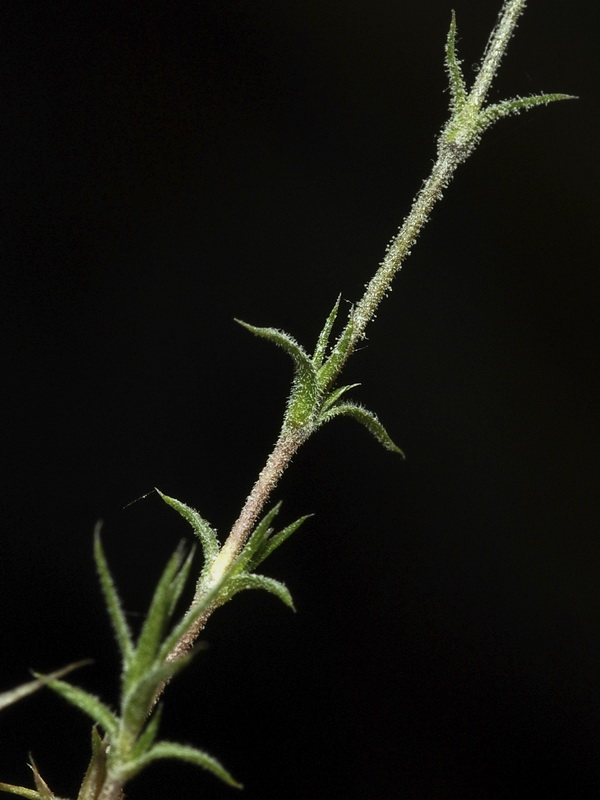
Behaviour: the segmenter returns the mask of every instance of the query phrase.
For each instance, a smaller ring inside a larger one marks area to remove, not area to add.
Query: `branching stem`
[[[364,338],[366,329],[430,216],[458,167],[472,151],[484,130],[503,116],[568,97],[556,94],[512,99],[484,107],[485,99],[527,0],[505,0],[471,89],[467,90],[463,74],[455,52],[456,24],[453,16],[446,48],[446,67],[450,78],[451,114],[438,139],[437,156],[429,176],[420,189],[405,220],[387,249],[384,258],[355,307],[328,360],[323,359],[337,306],[328,319],[312,359],[294,341],[280,337],[308,376],[306,385],[310,387],[308,408],[295,416],[292,395],[280,434],[221,550],[213,533],[204,533],[207,576],[202,572],[197,591],[188,614],[194,610],[203,616],[186,618],[195,620],[166,657],[171,667],[189,651],[216,607],[229,599],[227,591],[253,554],[252,545],[261,539],[261,527],[240,560],[235,564],[283,473],[300,447],[333,412],[340,413],[340,406],[334,406],[348,386],[332,391],[336,378],[358,343]],[[173,744],[163,742],[161,751],[151,738],[143,740],[145,764],[139,754],[120,749],[122,729],[135,740],[130,728],[119,728],[114,735],[111,726],[131,725],[132,718],[137,736],[153,699],[157,701],[175,669],[165,669],[165,653],[180,636],[183,625],[168,639],[166,647],[157,651],[158,678],[151,688],[149,702],[144,699],[141,713],[133,701],[135,690],[126,695],[122,723],[95,698],[79,690],[75,704],[92,715],[106,731],[105,749],[96,751],[78,800],[124,800],[123,787],[133,774],[153,758],[175,757],[190,760],[191,755],[232,785],[237,784],[219,764],[201,752],[188,747],[176,752]],[[133,650],[127,625],[117,598],[108,571],[104,565],[106,591],[126,665]],[[180,595],[165,594],[167,585],[162,578],[155,597],[164,599],[164,609]],[[154,601],[147,620],[159,619],[161,606]],[[147,650],[155,632],[147,621],[149,634],[141,637]],[[0,789],[24,796],[22,788],[1,784]],[[149,723],[143,735],[156,733]],[[176,582],[173,574],[166,571],[164,576]],[[139,643],[136,658],[145,652]],[[347,408],[358,409],[356,405],[346,404]],[[373,414],[371,422],[380,425]],[[163,675],[165,682],[156,688]]]
[[[460,148],[444,140],[442,132],[438,145],[438,155],[429,177],[424,183],[398,233],[389,246],[380,267],[367,285],[363,296],[352,312],[353,333],[350,347],[340,369],[364,335],[367,325],[373,318],[380,303],[389,291],[394,277],[401,268],[418,236],[430,217],[433,207],[442,197],[444,188],[449,184],[458,166],[470,151],[470,147]],[[294,454],[311,433],[288,441],[283,430],[275,447],[268,459],[224,545],[219,558],[219,570],[224,570],[239,553],[283,472]],[[519,17],[524,9],[526,0],[506,0],[489,40],[481,66],[467,100],[476,114],[481,108],[490,85],[497,71]],[[464,140],[471,142],[478,136],[472,118],[464,121]]]
[[[349,319],[334,349],[337,355],[318,387],[318,392],[330,392],[341,370],[356,346],[364,337],[367,326],[374,317],[381,302],[390,290],[393,279],[402,266],[457,168],[473,150],[483,131],[501,117],[560,99],[567,99],[567,95],[542,95],[526,98],[516,98],[484,107],[485,99],[518,20],[525,7],[526,0],[506,0],[487,44],[480,68],[469,91],[456,54],[456,23],[453,16],[446,46],[446,66],[450,80],[451,100],[451,114],[438,139],[437,156],[429,176],[420,189],[404,222],[386,250],[385,256],[375,274],[367,284],[363,296],[350,313]],[[239,516],[221,549],[210,565],[208,575],[201,580],[190,610],[209,599],[216,591],[215,599],[180,639],[169,654],[167,660],[171,662],[178,660],[190,650],[219,601],[217,587],[228,581],[227,573],[241,553],[281,476],[300,447],[319,426],[319,414],[309,414],[298,421],[290,414],[286,414],[282,428],[275,445],[244,504]],[[109,771],[98,800],[122,800],[122,783],[114,780]],[[164,683],[155,695],[155,702],[164,688]]]
[[[272,492],[296,452],[309,435],[310,431],[302,430],[291,432],[283,429],[280,434],[276,443],[245,502],[241,512],[219,554],[213,563],[207,586],[212,586],[217,583],[241,551]],[[188,630],[169,655],[168,660],[173,661],[186,654],[195,642],[213,611],[215,606],[209,606],[205,611]],[[198,590],[192,604],[192,607],[203,598]]]

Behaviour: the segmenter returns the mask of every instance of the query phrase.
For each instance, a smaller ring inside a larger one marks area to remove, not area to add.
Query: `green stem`
[[[196,592],[191,608],[203,599],[203,591],[209,590],[218,582],[240,553],[275,486],[294,455],[311,433],[304,429],[291,432],[283,428],[275,445],[244,504],[239,516],[211,568],[210,573],[201,590]],[[180,640],[168,656],[168,661],[174,661],[187,653],[194,643],[203,629],[207,620],[214,610],[214,606],[209,606]]]
[[[428,220],[435,204],[441,199],[444,189],[450,181],[460,161],[451,148],[442,148],[429,177],[423,185],[397,235],[388,246],[385,257],[375,275],[371,278],[361,299],[352,312],[353,331],[351,347],[346,357],[347,359],[358,342],[363,338],[366,327],[373,318],[380,303],[390,290],[392,281],[408,256],[418,236]]]
[[[492,81],[498,69],[526,0],[506,0],[488,42],[479,72],[466,99],[472,114],[459,116],[456,108],[438,140],[438,155],[430,175],[423,185],[399,231],[388,247],[382,264],[367,285],[363,296],[354,309],[349,322],[353,327],[350,346],[339,366],[338,373],[364,335],[368,323],[372,320],[381,301],[390,290],[393,279],[405,261],[437,202],[441,199],[457,168],[470,152],[479,135],[477,126],[478,116]],[[277,443],[250,494],[222,549],[221,556],[217,559],[219,575],[223,573],[241,550],[278,480],[297,449],[309,436],[312,431],[308,430],[305,436],[286,442],[286,433],[283,429]],[[443,133],[454,125],[454,142],[463,141],[459,146],[447,139]]]
[[[246,500],[238,518],[234,524],[229,535],[211,569],[211,581],[217,582],[240,552],[260,515],[268,498],[295,454],[311,433],[310,429],[303,428],[292,432],[283,428],[275,445]]]
[[[488,41],[482,62],[470,93],[470,98],[478,109],[481,108],[491,84],[498,70],[500,63],[515,29],[518,19],[523,12],[526,4],[526,0],[506,0],[499,16],[498,21]]]
[[[458,166],[471,151],[467,145],[457,151],[443,140],[443,131],[438,144],[438,156],[431,173],[419,192],[409,213],[396,236],[389,245],[384,259],[377,272],[368,284],[352,315],[354,330],[352,337],[352,347],[347,356],[346,361],[359,340],[363,337],[368,323],[372,320],[381,301],[391,289],[392,280],[401,268],[417,238],[427,221],[436,202],[441,199],[444,189],[450,182]],[[481,66],[466,100],[472,111],[471,115],[462,118],[455,138],[472,142],[477,135],[475,123],[493,79],[497,72],[519,17],[524,9],[526,0],[506,0],[488,42]],[[452,127],[454,113],[444,130]]]
[[[352,333],[350,346],[339,366],[339,372],[357,344],[364,336],[367,325],[373,318],[380,303],[389,291],[394,277],[401,268],[412,247],[458,167],[470,152],[478,137],[477,116],[493,78],[497,71],[517,21],[525,6],[525,0],[506,0],[489,40],[479,72],[465,101],[474,112],[469,116],[453,113],[448,124],[441,133],[438,142],[438,155],[430,175],[423,185],[398,233],[389,245],[381,265],[367,285],[365,292],[351,314]],[[258,478],[211,571],[213,580],[218,580],[233,562],[241,550],[278,481],[293,456],[313,431],[309,428],[292,433],[283,428],[275,446]],[[199,627],[192,639],[178,648],[177,656],[188,650],[208,618],[208,614],[199,623]],[[450,141],[443,135],[450,125],[454,125],[455,141]]]
[[[123,782],[112,777],[109,774],[104,781],[98,795],[98,800],[124,800],[123,788],[124,784]]]

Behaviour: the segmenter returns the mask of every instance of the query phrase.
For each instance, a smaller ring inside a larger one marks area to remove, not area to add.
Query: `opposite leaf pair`
[[[353,318],[351,313],[347,324],[327,358],[326,354],[332,329],[338,313],[340,301],[339,296],[320,334],[312,357],[288,334],[277,329],[252,326],[239,320],[237,322],[256,335],[269,340],[286,351],[294,361],[294,376],[283,425],[282,432],[304,430],[306,438],[318,428],[338,416],[343,415],[349,416],[365,426],[386,449],[402,454],[375,415],[360,405],[340,400],[345,393],[360,384],[350,384],[332,390],[333,384],[353,349],[355,340]]]
[[[191,746],[157,740],[161,708],[155,703],[164,685],[192,659],[193,652],[176,660],[169,660],[168,656],[185,632],[215,599],[221,588],[220,584],[169,629],[169,624],[188,578],[193,558],[193,550],[184,558],[181,545],[169,560],[156,587],[146,618],[135,642],[129,626],[103,551],[97,526],[95,537],[94,552],[102,589],[122,658],[120,713],[116,714],[96,696],[57,677],[65,671],[46,676],[37,676],[40,684],[45,684],[94,720],[92,739],[92,758],[76,800],[98,800],[105,785],[123,786],[152,762],[162,759],[177,759],[205,768],[233,787],[241,786],[218,761],[205,752]],[[58,800],[43,781],[33,765],[37,791],[0,783],[1,790],[34,800]],[[104,739],[99,736],[97,727],[104,732]]]
[[[289,591],[283,583],[268,577],[254,573],[254,569],[299,528],[311,515],[303,516],[276,534],[270,525],[280,509],[281,501],[259,522],[240,554],[220,581],[220,589],[211,601],[214,608],[224,604],[240,591],[247,589],[263,589],[274,594],[288,606],[294,610],[293,601]],[[196,598],[204,597],[214,589],[211,583],[210,570],[220,551],[219,543],[215,532],[196,510],[177,500],[158,492],[163,500],[177,511],[190,523],[202,546],[204,558],[204,566],[198,580]]]
[[[270,526],[279,510],[281,503],[267,513],[257,526],[242,552],[217,584],[208,586],[207,579],[211,565],[221,550],[216,533],[198,512],[177,500],[159,492],[162,499],[190,523],[201,543],[204,554],[204,567],[198,580],[197,595],[199,599],[170,630],[169,625],[190,573],[194,550],[184,557],[182,546],[178,547],[163,571],[137,640],[132,635],[101,544],[99,525],[95,532],[94,554],[102,589],[122,658],[120,714],[116,714],[96,696],[59,678],[87,661],[72,665],[49,675],[38,675],[36,680],[0,696],[0,703],[7,705],[46,685],[94,720],[92,735],[92,758],[76,800],[98,800],[106,783],[123,786],[151,763],[160,759],[177,759],[203,767],[231,786],[242,787],[219,762],[207,753],[191,746],[157,740],[161,709],[156,702],[167,682],[190,661],[195,651],[173,659],[172,654],[177,644],[208,609],[220,606],[244,589],[262,588],[278,596],[286,605],[293,608],[292,597],[284,584],[268,577],[254,574],[253,570],[308,519],[303,516],[276,534]],[[0,790],[32,800],[61,800],[48,788],[32,761],[36,790],[0,783]],[[98,732],[98,728],[104,732],[104,738]]]
[[[489,42],[482,68],[479,72],[471,90],[467,91],[466,83],[456,51],[456,36],[457,32],[455,15],[452,11],[452,19],[446,43],[445,62],[450,84],[451,102],[451,116],[441,134],[438,147],[450,147],[460,160],[466,159],[485,130],[501,118],[541,105],[546,105],[557,100],[574,99],[571,95],[559,93],[547,93],[525,97],[516,97],[483,107],[485,96],[493,76],[493,70],[485,67],[488,55],[493,54],[495,48],[501,47],[499,40],[504,32],[500,25],[495,31]],[[507,18],[506,25],[511,24],[511,20]],[[494,66],[496,70],[498,65],[496,60]],[[521,12],[515,11],[516,17]]]

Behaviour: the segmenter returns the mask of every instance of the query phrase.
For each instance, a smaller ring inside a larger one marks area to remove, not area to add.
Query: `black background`
[[[88,655],[96,661],[74,680],[114,703],[119,665],[90,555],[93,525],[102,516],[105,547],[133,623],[144,609],[164,561],[189,530],[155,495],[125,507],[154,486],[197,507],[222,533],[227,531],[276,435],[292,368],[284,354],[235,325],[232,318],[284,328],[309,347],[338,294],[356,301],[430,166],[447,103],[442,54],[452,3],[318,0],[286,1],[5,2],[0,6],[0,138],[2,239],[2,502],[0,691],[28,679],[28,669],[49,670]],[[247,592],[213,616],[205,634],[210,646],[168,691],[163,736],[205,747],[245,783],[247,799],[315,797],[436,799],[594,798],[600,793],[600,567],[597,390],[598,333],[597,4],[531,0],[491,98],[561,90],[581,97],[499,123],[460,171],[369,332],[369,342],[348,366],[347,381],[362,381],[354,396],[376,412],[408,455],[405,462],[381,449],[360,427],[341,420],[322,431],[302,450],[278,489],[282,525],[309,511],[316,514],[265,566],[265,572],[287,583],[299,609],[295,616],[269,595]],[[8,709],[0,716],[0,780],[29,785],[28,751],[57,794],[74,796],[88,753],[89,721],[47,691]],[[162,761],[129,786],[129,798],[233,797],[235,791],[191,767]],[[500,0],[454,0],[467,75],[482,52]]]

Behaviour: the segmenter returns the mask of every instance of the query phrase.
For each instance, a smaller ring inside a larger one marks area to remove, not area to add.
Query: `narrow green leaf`
[[[254,569],[261,563],[276,549],[296,531],[312,514],[308,514],[301,517],[279,532],[271,536],[267,539],[262,547],[249,562],[249,569]]]
[[[557,93],[552,94],[548,93],[520,98],[520,97],[509,99],[489,106],[480,113],[478,119],[478,125],[480,132],[482,132],[500,119],[507,116],[520,113],[522,111],[538,106],[546,105],[561,100],[578,99],[574,96]]]
[[[154,743],[159,729],[163,706],[159,705],[154,713],[153,713],[136,743],[133,753],[133,758],[137,758],[145,754]]]
[[[210,606],[214,604],[216,608],[223,603],[220,598],[224,585],[229,577],[227,572],[220,581],[212,587],[210,591],[203,597],[201,601],[192,606],[183,616],[166,637],[162,643],[157,656],[157,662],[163,662],[168,656],[179,641],[193,626],[206,610]]]
[[[255,560],[256,554],[261,551],[272,530],[269,526],[281,508],[281,500],[264,515],[254,530],[236,561],[234,565],[234,573],[243,571],[250,564],[254,565],[261,562]],[[253,566],[248,568],[253,569]]]
[[[0,710],[14,703],[44,687],[53,680],[63,677],[72,671],[82,666],[92,663],[92,660],[83,660],[71,664],[52,673],[44,677],[21,685],[9,691],[0,694]]]
[[[164,494],[157,489],[158,494],[164,501],[178,512],[192,527],[201,544],[204,556],[205,564],[210,565],[219,552],[220,547],[216,531],[196,510],[177,500]]]
[[[456,52],[456,19],[455,12],[452,10],[452,18],[446,44],[445,55],[445,63],[447,72],[449,77],[451,96],[451,108],[452,112],[459,111],[466,101],[466,87],[461,67]]]
[[[349,350],[352,344],[352,337],[354,326],[351,312],[346,326],[328,358],[318,371],[317,376],[318,384],[322,392],[326,391],[336,378],[348,355]]]
[[[229,597],[232,597],[240,591],[251,589],[262,589],[271,593],[278,597],[282,602],[290,608],[295,611],[295,607],[290,593],[285,584],[271,578],[261,575],[247,573],[243,573],[233,577],[227,586]]]
[[[0,782],[0,791],[26,798],[29,800],[44,800],[44,798],[36,791],[23,787]]]
[[[95,531],[94,540],[94,553],[97,571],[99,576],[101,587],[122,658],[124,668],[127,666],[133,654],[132,634],[126,619],[120,599],[102,547],[100,535],[101,523],[97,523]]]
[[[388,450],[398,453],[404,457],[402,450],[398,447],[394,443],[383,426],[374,414],[363,407],[352,403],[342,403],[331,408],[320,417],[319,424],[323,424],[338,416],[343,415],[348,416],[365,426],[378,441]]]
[[[58,800],[52,792],[40,774],[32,757],[30,755],[30,763],[29,765],[33,772],[37,791],[42,800]]]
[[[95,725],[92,729],[92,756],[84,777],[81,787],[78,794],[77,800],[97,800],[98,796],[99,788],[103,783],[106,776],[106,759],[108,743],[108,737],[101,738]]]
[[[217,760],[205,752],[194,747],[170,742],[162,741],[155,744],[148,752],[125,767],[127,777],[131,778],[152,762],[162,759],[175,759],[187,762],[204,768],[229,785],[236,788],[243,788]]]
[[[112,737],[115,737],[119,727],[119,720],[108,707],[100,699],[80,688],[66,682],[59,680],[53,680],[48,682],[48,687],[92,718],[96,723]],[[42,679],[46,676],[38,675],[37,677]]]
[[[285,420],[285,424],[294,428],[302,427],[309,421],[315,409],[320,393],[316,370],[311,360],[302,347],[290,336],[285,332],[272,328],[263,328],[252,326],[239,320],[235,321],[251,332],[258,336],[269,340],[286,351],[294,361],[294,375],[291,393],[288,402]]]
[[[171,587],[171,599],[170,604],[167,610],[167,618],[170,619],[174,613],[178,602],[188,580],[195,553],[195,549],[193,546],[181,567],[174,577]]]
[[[124,689],[126,693],[136,683],[138,679],[152,667],[156,659],[162,637],[166,629],[173,600],[173,583],[182,564],[182,547],[180,546],[170,558],[158,582],[145,620],[136,645],[134,655],[124,681]]]
[[[283,349],[291,356],[295,363],[300,368],[310,369],[312,362],[302,347],[288,334],[278,329],[267,327],[261,327],[253,326],[238,319],[234,319],[237,323],[259,337],[267,339]]]
[[[145,725],[154,703],[157,691],[160,687],[175,674],[187,666],[196,652],[193,651],[175,661],[164,662],[157,659],[155,665],[147,670],[144,674],[128,691],[123,698],[121,710],[123,725],[129,739],[137,739]]]
[[[339,295],[335,304],[327,319],[323,328],[319,335],[318,339],[312,359],[312,363],[317,370],[321,367],[329,342],[329,338],[338,312],[341,299],[341,295]]]
[[[325,412],[332,406],[348,391],[360,385],[359,383],[352,384],[340,387],[337,389],[332,391],[326,398],[322,405],[321,409],[321,413]]]

